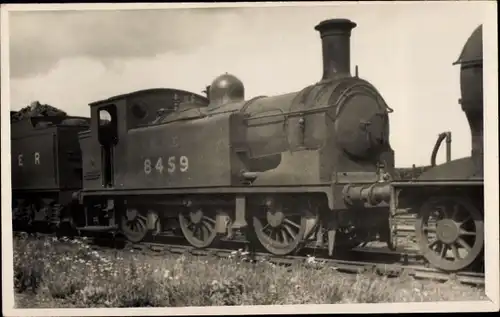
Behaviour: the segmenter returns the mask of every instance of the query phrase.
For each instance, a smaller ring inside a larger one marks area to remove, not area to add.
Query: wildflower
[[[272,283],[269,287],[269,291],[273,293],[276,292],[276,286],[273,284]]]

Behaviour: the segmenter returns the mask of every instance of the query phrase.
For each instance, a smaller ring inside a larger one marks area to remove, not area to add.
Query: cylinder
[[[348,204],[355,204],[360,202],[367,203],[373,206],[380,204],[382,202],[388,202],[390,198],[391,192],[391,185],[388,183],[374,183],[370,185],[346,185],[343,190],[343,195],[344,201]]]
[[[350,75],[350,42],[351,30],[356,27],[357,24],[347,19],[331,19],[323,21],[316,26],[315,30],[319,31],[322,42],[323,66],[323,72],[322,81],[331,79],[339,74]]]

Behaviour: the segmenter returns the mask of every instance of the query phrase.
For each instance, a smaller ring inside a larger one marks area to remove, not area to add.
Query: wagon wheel
[[[142,212],[134,208],[127,208],[127,209],[121,218],[121,229],[125,237],[130,241],[134,243],[138,243],[142,241],[147,235],[149,231],[147,217],[144,212]],[[159,218],[156,218],[157,220],[155,224],[155,231],[160,232],[160,227]]]
[[[188,212],[181,212],[179,215],[179,222],[183,235],[190,244],[198,248],[205,248],[211,245],[214,241],[217,235],[215,226],[216,222],[214,218],[199,208]]]
[[[437,197],[429,199],[422,207],[416,221],[415,225],[417,242],[424,257],[434,266],[440,269],[448,271],[459,271],[471,265],[477,258],[483,249],[484,243],[484,226],[483,217],[480,211],[468,200],[463,197]],[[432,218],[434,218],[435,226],[429,223]]]
[[[265,218],[254,216],[253,219],[253,225],[257,238],[264,248],[271,253],[277,255],[286,255],[299,250],[303,243],[306,235],[307,225],[307,217],[299,215],[290,216],[281,211],[268,211]]]

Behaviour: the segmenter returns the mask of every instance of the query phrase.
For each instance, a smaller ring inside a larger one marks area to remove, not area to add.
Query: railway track
[[[150,256],[185,255],[189,255],[199,257],[214,257],[224,258],[239,257],[251,262],[266,261],[278,265],[284,265],[288,266],[300,264],[308,266],[312,269],[327,265],[333,268],[340,273],[346,273],[357,274],[369,271],[390,277],[400,277],[403,273],[416,279],[423,279],[444,282],[452,280],[468,285],[477,286],[484,286],[484,274],[473,272],[462,272],[454,274],[443,273],[435,269],[426,267],[418,264],[415,260],[410,260],[407,264],[393,262],[394,256],[390,257],[386,257],[386,261],[380,261],[384,254],[378,253],[372,258],[379,261],[361,261],[337,259],[326,258],[322,256],[317,257],[303,256],[275,256],[267,253],[259,252],[243,252],[239,250],[214,248],[200,249],[185,245],[177,245],[154,243],[149,242],[140,244],[127,244],[124,249],[138,251]]]
[[[303,264],[312,268],[330,266],[340,273],[347,273],[356,274],[368,271],[390,277],[411,276],[417,279],[423,279],[444,282],[452,280],[464,284],[474,286],[484,286],[485,282],[483,273],[468,271],[449,274],[427,266],[420,255],[415,250],[391,251],[387,248],[375,247],[364,247],[356,248],[335,258],[328,257],[325,250],[306,247],[296,255],[282,256],[276,256],[265,252],[255,251],[249,251],[246,243],[222,240],[218,247],[199,249],[187,244],[181,237],[172,236],[158,238],[153,241],[149,241],[136,244],[121,239],[97,238],[91,238],[89,242],[96,249],[104,248],[108,249],[133,250],[148,256],[189,255],[199,257],[215,257],[222,258],[239,257],[251,262],[267,261],[274,264],[289,266],[296,264]]]
[[[477,286],[484,285],[484,274],[473,272],[463,272],[455,274],[448,274],[420,265],[414,264],[386,263],[333,259],[328,259],[323,257],[315,258],[312,262],[309,257],[299,256],[275,256],[265,253],[258,252],[247,255],[249,260],[254,261],[267,261],[272,263],[285,265],[321,263],[321,264],[332,266],[336,271],[344,273],[361,273],[367,271],[373,271],[377,273],[395,277],[399,276],[404,273],[417,279],[429,279],[446,282],[444,281],[454,280],[464,284]],[[198,249],[188,246],[147,243],[141,245],[130,245],[129,248],[142,251],[151,254],[163,255],[170,254],[188,254],[196,256],[216,256],[222,258],[228,258],[235,255],[234,250],[212,248],[204,249]]]
[[[258,249],[248,250],[248,241],[221,240],[215,247],[202,249],[198,249],[188,244],[181,236],[167,235],[158,236],[153,239],[135,245],[121,237],[97,236],[90,237],[89,242],[94,249],[107,248],[138,251],[150,256],[159,256],[187,254],[200,257],[211,256],[226,258],[237,256],[241,254],[238,250],[246,250],[245,260],[252,261],[260,261],[264,260],[279,265],[286,265],[301,264],[308,265],[312,268],[317,266],[312,264],[319,263],[333,267],[337,271],[343,273],[358,273],[370,271],[392,277],[397,277],[403,274],[419,279],[427,279],[445,282],[451,280],[457,281],[463,284],[478,286],[485,286],[484,273],[469,271],[459,272],[451,274],[429,267],[417,250],[407,246],[414,244],[414,217],[410,215],[398,216],[397,223],[396,238],[404,242],[399,244],[402,249],[392,251],[380,244],[370,244],[350,250],[332,258],[327,256],[326,250],[307,246],[295,255],[283,256],[276,256]],[[52,237],[55,235],[48,233],[37,233],[41,236]]]

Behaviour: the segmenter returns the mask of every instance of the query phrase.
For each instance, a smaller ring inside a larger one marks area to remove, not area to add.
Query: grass
[[[451,282],[443,284],[429,281],[418,281],[408,276],[393,278],[382,277],[371,273],[352,275],[339,273],[333,267],[319,264],[313,269],[298,264],[287,268],[264,262],[254,264],[244,261],[244,256],[237,254],[231,259],[179,256],[152,257],[128,251],[107,250],[95,251],[83,240],[57,240],[52,238],[30,237],[25,235],[14,237],[14,279],[16,308],[32,308],[145,307],[248,305],[322,304],[343,303],[409,302],[455,300],[475,300],[486,299],[483,289],[468,287]]]

